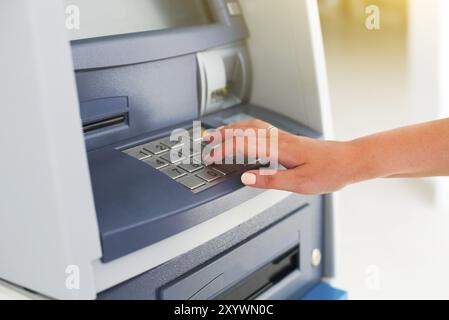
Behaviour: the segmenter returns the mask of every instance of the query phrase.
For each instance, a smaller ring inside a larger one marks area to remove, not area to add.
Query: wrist
[[[382,176],[382,161],[378,159],[378,155],[371,153],[370,149],[362,139],[358,139],[347,142],[346,141],[347,147],[348,158],[350,159],[348,179],[350,184],[368,180],[378,178]]]

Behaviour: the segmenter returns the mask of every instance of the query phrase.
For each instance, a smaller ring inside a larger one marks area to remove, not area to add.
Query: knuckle
[[[258,119],[253,119],[251,124],[252,125],[255,127],[261,128],[267,123],[263,121]]]
[[[249,121],[249,124],[252,126],[256,126],[258,125],[260,120],[256,119],[253,119]]]
[[[272,186],[273,184],[274,179],[274,175],[259,175],[260,183],[261,185],[266,186]]]

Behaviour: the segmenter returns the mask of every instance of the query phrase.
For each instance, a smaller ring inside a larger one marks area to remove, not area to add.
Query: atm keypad
[[[221,183],[233,175],[242,173],[247,170],[259,167],[261,165],[244,165],[230,164],[212,165],[208,166],[203,163],[198,164],[194,160],[192,130],[189,131],[191,142],[191,146],[189,154],[183,154],[182,142],[174,142],[170,141],[170,137],[166,137],[128,149],[123,150],[124,153],[139,160],[148,165],[156,169],[171,179],[195,193],[201,192]]]

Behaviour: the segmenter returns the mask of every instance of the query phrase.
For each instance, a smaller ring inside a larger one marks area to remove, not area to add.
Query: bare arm
[[[361,159],[357,162],[360,166],[355,180],[363,180],[380,177],[410,177],[443,176],[449,175],[449,119],[440,120],[402,128],[373,135],[358,139],[350,142],[354,147],[356,153],[356,157]]]
[[[449,119],[444,119],[376,134],[345,142],[325,141],[296,136],[283,132],[279,132],[279,162],[285,166],[288,170],[282,170],[271,176],[260,175],[257,170],[245,173],[242,177],[243,183],[259,188],[276,189],[286,190],[306,194],[319,194],[331,192],[338,190],[349,184],[382,177],[409,177],[442,176],[449,175]],[[266,128],[270,125],[257,119],[236,124],[222,129],[235,128]]]

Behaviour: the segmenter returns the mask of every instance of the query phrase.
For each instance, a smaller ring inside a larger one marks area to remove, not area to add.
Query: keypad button
[[[222,177],[222,175],[216,171],[212,169],[203,169],[203,170],[197,173],[196,176],[206,181],[207,182],[212,182]]]
[[[143,145],[143,149],[157,155],[161,154],[169,150],[169,148],[158,142],[153,142]]]
[[[148,164],[154,168],[159,170],[160,169],[167,167],[170,164],[165,161],[159,158],[151,158],[143,161],[147,164]]]
[[[170,137],[163,138],[165,139],[160,140],[160,144],[161,143],[165,146],[172,149],[173,148],[179,148],[183,146],[184,144],[183,139],[179,138],[181,139],[178,141],[172,141],[171,142]]]
[[[199,154],[202,154],[203,148],[204,150],[204,145],[199,142],[192,142],[190,149],[190,155],[191,157]]]
[[[172,149],[171,151],[163,155],[162,158],[163,159],[173,164],[176,163],[180,162],[186,159],[189,156],[184,154],[182,149],[176,149],[178,150]]]
[[[139,160],[143,160],[148,158],[151,157],[151,154],[143,149],[141,146],[138,146],[133,148],[125,150],[123,152]]]
[[[182,168],[182,169],[190,173],[191,173],[195,172],[204,168],[205,167],[201,164],[197,164],[193,163],[191,164],[182,164],[178,166]]]
[[[201,179],[197,177],[193,176],[188,176],[177,180],[177,181],[191,190],[194,190],[205,185],[206,183]]]
[[[167,175],[173,179],[175,180],[187,175],[187,173],[180,168],[178,167],[173,166],[161,170],[161,172]]]

